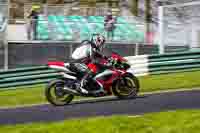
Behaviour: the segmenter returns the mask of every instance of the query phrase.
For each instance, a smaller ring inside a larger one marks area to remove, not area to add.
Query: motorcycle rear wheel
[[[116,96],[121,99],[130,98],[134,98],[136,97],[138,92],[139,92],[139,80],[134,75],[130,74],[126,74],[123,78],[123,80],[127,83],[125,84],[121,82],[123,82],[122,80],[118,80],[113,83],[112,90],[115,96]]]
[[[65,93],[64,88],[63,90],[65,83],[65,81],[64,80],[56,79],[58,80],[54,80],[49,83],[45,89],[45,95],[48,102],[55,106],[63,106],[68,104],[73,100],[74,96],[75,95]]]

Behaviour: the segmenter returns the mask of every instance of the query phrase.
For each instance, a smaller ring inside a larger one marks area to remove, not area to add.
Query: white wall
[[[191,34],[192,42],[191,47],[193,48],[200,47],[200,26],[197,24],[193,24],[192,31],[192,36]]]
[[[27,40],[27,34],[26,25],[24,24],[14,24],[16,25],[12,24],[9,24],[7,28],[7,39],[10,40],[21,40],[19,41],[23,40]]]

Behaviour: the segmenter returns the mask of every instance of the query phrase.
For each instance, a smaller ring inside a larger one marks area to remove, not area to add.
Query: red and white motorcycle
[[[128,70],[130,67],[126,59],[115,53],[111,53],[113,54],[107,59],[109,60],[102,59],[102,63],[111,63],[113,67],[107,68],[100,73],[101,74],[97,74],[94,78],[96,82],[93,82],[93,80],[91,80],[84,85],[84,88],[88,89],[92,89],[91,93],[87,94],[84,93],[84,94],[80,92],[78,87],[82,86],[80,84],[80,80],[84,74],[81,73],[83,72],[78,72],[74,70],[71,70],[69,63],[59,62],[49,62],[48,64],[49,68],[61,70],[62,75],[63,76],[59,78],[48,83],[45,92],[46,97],[49,102],[54,105],[59,106],[65,105],[69,103],[73,100],[74,96],[95,97],[101,97],[105,96],[114,95],[118,97],[119,98],[125,98],[136,97],[138,92],[139,92],[139,82],[137,78],[131,73]],[[93,72],[96,73],[101,69],[97,65],[90,63],[86,64],[86,68],[80,64],[76,63],[74,66],[78,65]]]

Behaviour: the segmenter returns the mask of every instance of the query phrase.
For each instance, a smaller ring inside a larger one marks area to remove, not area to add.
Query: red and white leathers
[[[101,59],[106,57],[103,55],[102,54],[102,50],[103,50],[101,46],[101,48],[97,48],[95,44],[92,43],[94,42],[89,41],[85,41],[82,45],[75,49],[75,50],[72,54],[72,59],[76,61],[76,62],[83,63],[88,63],[88,61],[97,65],[102,65],[101,63]],[[83,78],[82,77],[81,84],[81,88],[80,88],[83,93],[88,93],[88,90],[86,90],[82,87],[84,86],[83,84],[86,79],[90,76],[93,78],[98,72],[96,73],[91,72],[93,71],[87,71]]]

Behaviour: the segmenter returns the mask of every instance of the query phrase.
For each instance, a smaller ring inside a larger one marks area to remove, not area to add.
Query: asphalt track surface
[[[180,109],[200,109],[200,90],[194,90],[192,91],[172,92],[166,93],[154,94],[150,94],[139,96],[135,99],[131,99],[121,100],[114,98],[107,98],[99,100],[91,101],[80,102],[76,102],[66,106],[59,107],[55,107],[52,105],[47,104],[45,105],[40,105],[28,107],[24,107],[8,109],[0,109],[0,125],[9,124],[29,123],[36,122],[44,122],[61,121],[67,119],[85,117],[101,116],[120,115],[141,115],[145,113]]]

